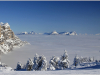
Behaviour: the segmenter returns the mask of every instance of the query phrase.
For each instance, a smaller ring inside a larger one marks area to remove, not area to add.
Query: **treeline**
[[[73,61],[73,63],[70,67],[69,65],[70,61],[68,59],[68,55],[66,50],[65,49],[63,56],[62,54],[60,58],[55,56],[52,56],[52,57],[49,62],[49,67],[47,67],[47,61],[45,56],[44,55],[40,56],[37,54],[35,55],[34,59],[30,59],[29,57],[29,59],[25,65],[24,65],[19,62],[18,61],[17,66],[15,70],[18,71],[36,71],[40,70],[40,71],[55,70],[61,70],[71,68],[69,69],[76,68],[78,66],[86,66],[84,67],[88,66],[86,67],[91,66],[100,65],[100,61],[98,60],[94,60],[94,56],[93,58],[88,57],[90,58],[84,57],[80,57],[79,59],[78,55],[76,55]]]

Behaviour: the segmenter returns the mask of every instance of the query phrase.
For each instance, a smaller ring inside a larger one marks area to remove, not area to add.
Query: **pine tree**
[[[34,63],[33,68],[34,70],[38,70],[38,66],[39,56],[36,52],[34,59]]]
[[[66,50],[65,50],[63,55],[61,57],[59,67],[60,65],[60,69],[64,69],[69,68],[69,63],[70,61],[68,59],[68,55]]]
[[[32,60],[33,59],[28,58],[30,59],[28,60],[26,66],[26,70],[29,71],[33,70],[33,66],[34,64]]]
[[[21,70],[22,69],[22,65],[19,61],[17,64],[16,70]]]
[[[46,57],[42,56],[44,55],[40,56],[37,54],[36,54],[34,58],[34,64],[33,69],[36,70],[42,70],[40,71],[45,70],[43,71],[47,70],[47,64]]]
[[[77,54],[74,59],[74,61],[73,65],[78,66],[79,62],[79,58]]]
[[[39,70],[44,71],[48,70],[47,69],[47,64],[46,57],[42,56],[42,60],[40,61],[42,61],[41,68],[40,66]]]
[[[57,57],[53,56],[51,60],[50,58],[50,62],[49,62],[51,66],[52,63],[52,65],[55,69],[59,69],[59,57]]]

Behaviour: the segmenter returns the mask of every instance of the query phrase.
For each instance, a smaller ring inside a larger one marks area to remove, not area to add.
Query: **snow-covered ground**
[[[65,74],[70,75],[75,75],[79,74],[80,75],[84,74],[89,75],[93,74],[94,75],[100,75],[100,69],[93,69],[95,70],[91,69],[93,70],[64,70],[50,71],[12,71],[0,72],[0,75],[49,75],[53,74],[54,75],[67,75]]]
[[[55,56],[60,57],[62,55],[63,55],[65,49],[66,49],[69,56],[69,58],[68,58],[70,61],[70,65],[72,65],[74,58],[76,54],[80,57],[82,56],[85,57],[94,57],[95,61],[96,59],[100,60],[100,36],[92,35],[79,35],[75,36],[59,35],[27,35],[29,36],[25,35],[17,35],[22,41],[26,41],[30,43],[32,45],[27,45],[23,47],[16,49],[13,50],[15,51],[12,51],[7,54],[3,54],[1,57],[1,62],[5,63],[10,66],[14,69],[16,68],[17,64],[19,61],[23,64],[26,64],[28,59],[30,58],[34,58],[34,57],[36,53],[40,55],[44,55],[46,58],[49,66],[49,62],[51,58],[51,57],[55,55]],[[24,70],[24,72],[10,72],[9,71],[10,75],[20,75],[24,74],[24,73],[30,75],[39,74],[60,74],[58,75],[63,74],[75,74],[73,73],[78,74],[76,73],[84,74],[82,73],[89,74],[89,73],[96,74],[100,74],[100,67],[99,69],[92,67],[92,68],[90,67],[87,71],[87,68],[82,69],[70,70],[64,70],[48,71],[44,71],[46,72],[42,71],[40,72],[39,70],[37,73],[37,71],[25,72]],[[8,74],[8,72],[1,72],[0,71],[0,75],[3,74]]]

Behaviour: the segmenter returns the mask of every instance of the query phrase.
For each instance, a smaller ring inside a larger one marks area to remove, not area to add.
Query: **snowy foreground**
[[[96,70],[66,70],[52,71],[12,71],[0,72],[0,75],[52,75],[50,74],[57,75],[65,75],[68,74],[66,75],[72,74],[70,75],[75,75],[79,74],[80,75],[84,74],[89,75],[93,74],[93,75],[97,74],[95,75],[100,75],[100,70],[98,69],[94,69]]]
[[[68,58],[70,61],[69,66],[71,66],[73,64],[74,58],[76,54],[80,57],[82,56],[83,57],[94,57],[94,60],[100,60],[100,36],[93,35],[89,36],[91,35],[84,36],[86,35],[82,36],[84,35],[78,36],[80,35],[74,36],[58,35],[28,35],[30,36],[24,35],[17,35],[22,41],[26,41],[30,43],[32,45],[27,45],[18,49],[14,49],[14,51],[10,52],[7,54],[5,55],[4,53],[1,57],[1,62],[5,63],[14,69],[16,68],[17,64],[19,61],[23,64],[26,64],[28,59],[31,58],[33,59],[36,53],[40,55],[44,55],[46,58],[48,65],[49,67],[49,62],[53,55],[54,56],[61,57],[62,54],[63,56],[64,50],[65,49],[66,49],[69,57]],[[1,73],[0,71],[0,75],[6,75],[4,74],[11,75],[22,75],[29,74],[27,75],[44,74],[59,74],[57,75],[66,74],[100,74],[100,66],[91,66],[87,67],[80,67],[82,68],[77,67],[73,69],[58,70],[52,71],[23,71],[24,72],[20,71],[4,71],[7,69],[4,69]]]

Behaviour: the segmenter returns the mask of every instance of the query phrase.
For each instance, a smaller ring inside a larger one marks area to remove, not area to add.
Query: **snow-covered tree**
[[[53,71],[55,69],[62,69],[69,68],[69,63],[70,61],[68,59],[68,55],[66,49],[64,53],[61,57],[61,59],[58,58],[60,57],[56,57],[54,56],[51,58],[49,63],[50,63],[49,69],[52,70],[53,67]]]
[[[78,65],[80,61],[78,55],[76,55],[74,59],[74,61],[73,65],[78,66]]]
[[[83,63],[83,57],[81,55],[80,59],[80,63]]]
[[[94,56],[93,58],[89,57],[89,62],[94,62]]]
[[[81,58],[79,60],[80,64],[85,62],[89,62],[89,59],[86,57],[82,57],[81,55]]]
[[[38,66],[39,56],[36,52],[34,59],[33,63],[34,61],[33,69],[36,70],[38,69]]]
[[[59,57],[57,57],[53,56],[50,60],[49,64],[50,62],[50,66],[52,63],[52,65],[55,69],[59,69],[59,59],[60,61]]]
[[[21,70],[23,65],[19,62],[17,64],[16,70]]]
[[[61,60],[63,60],[68,59],[68,55],[66,50],[65,50],[63,55],[61,56]]]
[[[96,65],[100,65],[100,60],[95,60],[96,64]]]
[[[34,66],[33,60],[29,58],[29,60],[27,62],[26,66],[26,70],[29,71],[33,70],[33,64]]]
[[[69,63],[70,61],[68,59],[68,55],[66,49],[63,55],[62,54],[59,65],[60,69],[70,68],[69,67]]]
[[[42,64],[40,68],[39,69],[39,70],[44,71],[48,70],[47,69],[47,64],[46,57],[42,56],[41,58],[42,58],[41,62],[42,60]]]
[[[43,71],[47,70],[47,64],[46,57],[42,56],[44,55],[40,56],[37,54],[36,54],[34,58],[34,64],[33,69],[36,70],[40,70],[42,71],[45,70]]]

